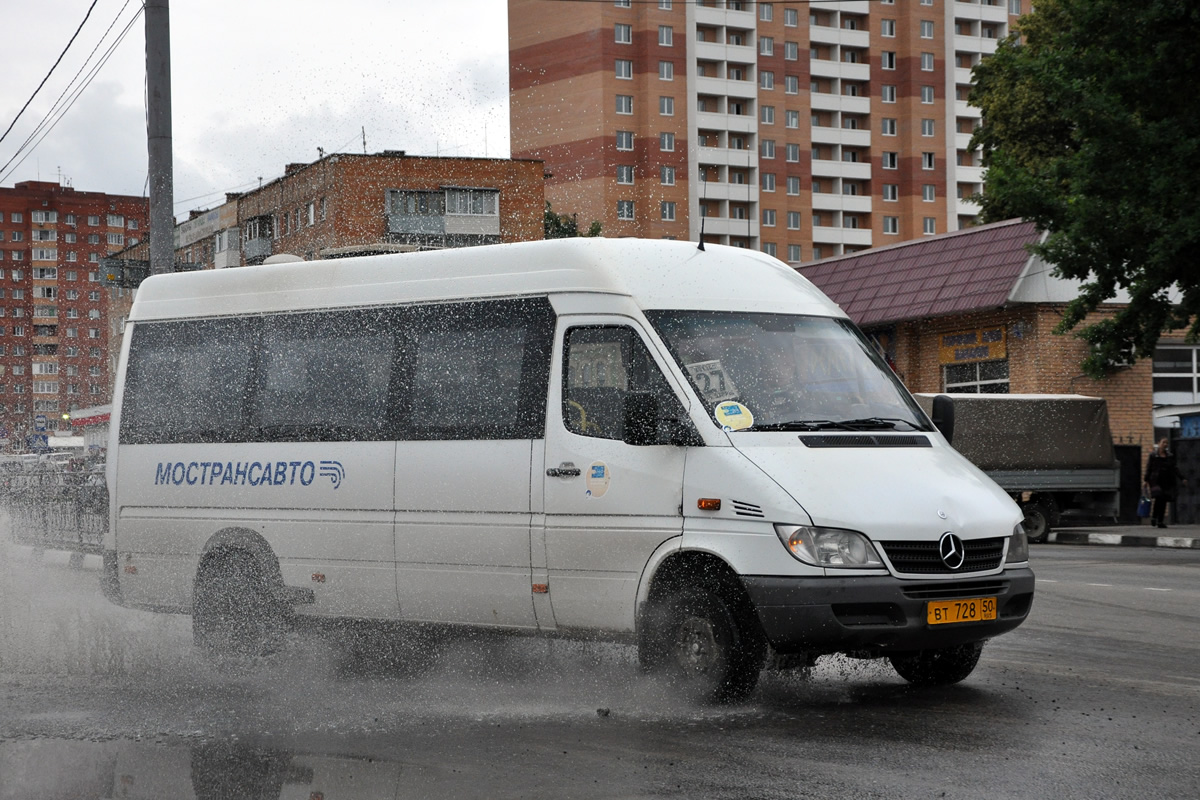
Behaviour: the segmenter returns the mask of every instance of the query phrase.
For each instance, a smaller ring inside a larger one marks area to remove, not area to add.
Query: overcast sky
[[[368,153],[394,148],[416,154],[509,157],[506,3],[502,0],[363,0],[266,2],[262,0],[176,0],[170,4],[175,216],[222,203],[224,192],[250,189],[281,175],[286,163],[315,161],[319,152],[363,152],[363,128]],[[22,180],[59,180],[81,190],[144,196],[147,177],[144,17],[139,15],[109,59],[41,143],[0,170],[0,187],[10,187]],[[6,35],[0,53],[0,133],[7,128],[77,29],[94,0],[4,1],[0,16]],[[9,161],[45,118],[81,69],[80,84],[92,68],[83,66],[97,45],[93,66],[140,9],[142,0],[96,0],[90,16],[60,64],[0,146],[0,166]]]

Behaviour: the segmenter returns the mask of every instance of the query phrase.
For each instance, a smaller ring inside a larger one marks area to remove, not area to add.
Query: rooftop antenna
[[[363,126],[362,129],[363,155],[367,154],[367,144],[365,136],[365,126]]]
[[[325,155],[325,151],[323,147],[317,147],[319,159],[323,159]]]
[[[704,225],[705,221],[707,180],[706,172],[701,172],[702,186],[702,202],[700,208],[701,224],[698,247],[699,251],[705,251],[704,237]]]

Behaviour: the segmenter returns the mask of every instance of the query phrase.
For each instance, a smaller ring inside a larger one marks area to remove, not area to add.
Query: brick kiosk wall
[[[1079,394],[1104,398],[1107,402],[1114,444],[1139,446],[1148,453],[1153,441],[1152,404],[1152,362],[1144,359],[1099,381],[1084,377],[1080,365],[1088,351],[1088,345],[1072,333],[1056,334],[1052,331],[1061,319],[1063,306],[1047,304],[901,323],[896,326],[894,357],[898,374],[912,392],[925,393],[942,391],[942,366],[939,362],[939,344],[942,336],[953,332],[1000,326],[1005,327],[1011,393]],[[1115,312],[1100,310],[1089,316],[1083,324],[1089,324]]]

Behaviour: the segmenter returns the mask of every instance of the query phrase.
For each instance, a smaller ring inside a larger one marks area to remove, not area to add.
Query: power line
[[[98,1],[99,0],[93,0],[84,18],[64,49],[33,93],[19,111],[4,133],[0,137],[0,143],[4,140],[15,125],[19,118],[28,107],[54,71],[79,34]]]
[[[113,54],[115,50],[124,39],[133,25],[143,12],[140,7],[126,26],[105,52],[100,61],[88,74],[84,83],[75,90],[61,110],[47,115],[40,126],[39,130],[43,127],[52,114],[57,114],[54,120],[29,148],[29,152],[25,153],[14,166],[13,162],[20,156],[25,145],[11,158],[0,169],[4,170],[13,165],[11,170],[0,176],[0,183],[5,180],[19,167],[38,144],[52,131],[74,104],[94,79]],[[36,132],[25,141],[27,145]]]
[[[19,146],[14,154],[14,158],[20,154],[40,132],[47,122],[56,112],[63,99],[72,89],[79,77],[84,71],[121,17],[131,0],[127,0],[81,65],[79,69],[66,85],[63,91],[23,143]],[[5,168],[13,162],[9,160],[0,170]]]

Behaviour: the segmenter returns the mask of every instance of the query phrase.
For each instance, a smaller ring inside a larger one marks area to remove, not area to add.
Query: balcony
[[[743,184],[723,182],[709,181],[702,184],[701,193],[707,201],[718,201],[749,202],[753,203],[758,202],[760,188],[755,184],[747,183]]]
[[[244,249],[244,255],[247,263],[249,263],[254,259],[262,259],[272,254],[272,240],[266,237],[247,240]]]
[[[718,147],[699,147],[697,161],[702,164],[731,166],[738,167],[757,167],[757,156],[756,152],[748,149],[744,150],[734,150]]]
[[[696,124],[699,129],[718,130],[725,130],[737,133],[751,133],[757,129],[757,123],[755,117],[748,115],[735,115],[713,112],[696,112]]]
[[[869,162],[848,162],[829,160],[818,160],[814,159],[811,163],[813,177],[845,178],[859,180],[868,180],[871,176],[871,166]]]
[[[956,199],[956,203],[955,207],[957,216],[977,216],[980,212],[980,204],[964,199]]]
[[[725,217],[710,217],[703,217],[705,235],[717,235],[741,237],[749,236],[753,238],[759,236],[759,222],[754,219],[733,219]]]
[[[754,10],[731,10],[721,7],[695,5],[695,24],[702,25],[722,26],[726,25],[737,28],[754,30],[757,22]],[[752,4],[749,8],[755,8]]]
[[[816,11],[838,11],[850,14],[865,15],[869,13],[872,4],[867,0],[845,0],[840,2],[837,0],[832,0],[829,2],[820,2],[819,0],[812,2],[809,6],[810,9]]]
[[[732,45],[714,42],[696,42],[694,48],[694,55],[697,60],[722,61],[731,62],[737,64],[757,64],[757,51],[754,46]]]
[[[957,183],[964,183],[983,184],[984,167],[968,166],[956,166],[954,169],[954,181]]]
[[[870,113],[870,98],[865,96],[854,96],[814,92],[809,94],[810,100],[810,105],[813,110],[844,111],[848,113],[865,114]]]
[[[1001,23],[1008,23],[1009,16],[1006,4],[998,2],[994,4],[975,2],[964,2],[964,0],[956,0],[953,4],[953,15],[955,19],[972,20]]]
[[[868,195],[850,195],[830,193],[812,193],[812,208],[817,211],[840,211],[852,213],[870,213],[872,209],[872,198]]]
[[[868,228],[850,228],[819,226],[813,226],[813,242],[820,244],[845,244],[857,246],[872,246],[872,231]]]
[[[985,55],[989,55],[994,54],[998,39],[979,36],[965,36],[956,34],[953,38],[954,50],[960,52],[981,53]]]

